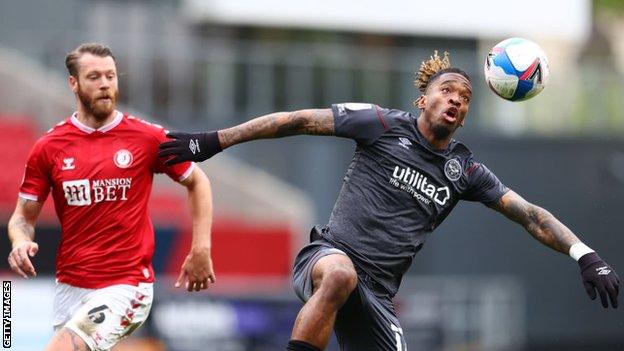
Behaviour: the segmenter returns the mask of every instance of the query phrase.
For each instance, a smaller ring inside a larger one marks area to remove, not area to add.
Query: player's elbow
[[[193,196],[205,199],[211,199],[211,184],[209,179],[205,173],[198,167],[196,167],[192,183],[187,187],[188,193],[189,191],[189,196]]]

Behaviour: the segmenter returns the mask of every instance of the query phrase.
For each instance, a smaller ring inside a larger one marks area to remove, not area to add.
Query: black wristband
[[[204,133],[203,132],[202,138],[207,148],[208,153],[212,154],[213,155],[222,151],[223,150],[220,143],[218,136],[218,131],[212,131]]]

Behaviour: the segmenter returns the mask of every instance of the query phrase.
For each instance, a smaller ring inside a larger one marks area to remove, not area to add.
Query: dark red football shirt
[[[112,123],[95,130],[81,123],[74,115],[51,129],[35,143],[27,162],[24,179],[19,192],[19,197],[44,203],[51,190],[57,215],[61,224],[61,241],[56,261],[56,276],[59,282],[85,288],[100,288],[116,284],[134,284],[155,281],[151,263],[154,249],[154,236],[152,223],[148,215],[148,204],[154,174],[163,172],[178,182],[191,175],[193,163],[188,162],[166,167],[157,156],[158,145],[167,139],[163,127],[118,112]]]

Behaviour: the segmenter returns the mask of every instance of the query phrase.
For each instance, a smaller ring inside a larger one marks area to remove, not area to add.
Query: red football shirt
[[[56,212],[61,224],[61,240],[56,262],[57,281],[84,288],[100,288],[115,284],[134,284],[154,281],[154,272],[151,264],[154,248],[154,236],[152,223],[148,215],[148,205],[154,173],[165,173],[178,182],[188,177],[193,170],[193,163],[187,162],[166,168],[157,156],[158,145],[167,139],[163,127],[118,112],[112,123],[95,130],[81,123],[75,115],[54,127],[36,142],[28,159],[23,182],[20,188],[19,197],[44,203],[51,189]]]

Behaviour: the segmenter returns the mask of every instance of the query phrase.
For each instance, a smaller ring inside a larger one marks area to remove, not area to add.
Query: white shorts
[[[55,290],[53,327],[56,332],[64,327],[69,328],[84,340],[92,351],[108,350],[143,324],[149,314],[153,299],[153,283],[141,283],[137,286],[122,284],[99,289],[88,289],[76,287],[62,283],[57,283]]]

